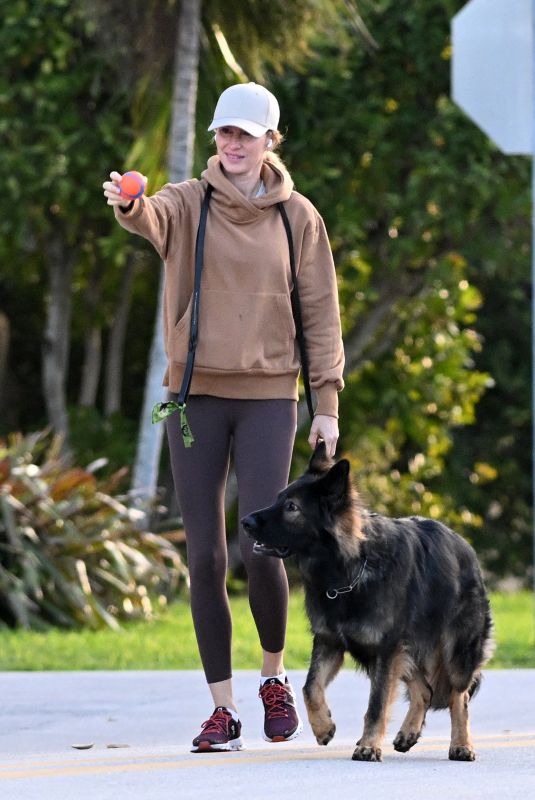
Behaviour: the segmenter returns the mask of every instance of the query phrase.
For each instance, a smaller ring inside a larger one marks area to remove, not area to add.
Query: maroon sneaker
[[[292,688],[287,679],[284,684],[276,678],[270,678],[261,685],[259,694],[264,706],[265,715],[263,737],[266,741],[275,742],[287,741],[293,739],[299,735],[304,728],[297,711],[295,696]]]
[[[224,707],[217,707],[209,719],[202,723],[202,729],[200,734],[192,740],[193,745],[192,752],[205,752],[239,750],[244,746],[241,737],[241,722],[234,719],[228,709]]]

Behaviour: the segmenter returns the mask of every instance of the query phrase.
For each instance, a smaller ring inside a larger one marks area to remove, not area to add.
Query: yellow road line
[[[122,763],[103,763],[106,759],[94,759],[89,763],[75,765],[67,762],[46,765],[40,764],[29,764],[5,765],[0,768],[0,781],[106,774],[132,772],[152,772],[162,770],[182,770],[212,767],[224,767],[248,764],[261,764],[318,760],[347,760],[351,753],[351,745],[347,746],[340,745],[337,749],[315,747],[296,749],[284,748],[275,753],[256,750],[220,754],[192,754],[186,757],[180,757],[170,760],[169,754],[161,757],[140,756],[129,759],[121,758]],[[523,734],[487,736],[476,738],[476,749],[483,751],[513,748],[535,748],[535,734]],[[447,755],[448,740],[444,738],[425,743],[419,742],[414,752],[442,752]],[[384,752],[387,756],[395,754],[390,748]],[[396,758],[404,758],[396,754]]]
[[[79,755],[72,751],[70,760],[57,754],[49,759],[38,761],[31,761],[32,767],[41,767],[48,768],[58,766],[70,766],[75,758],[84,760],[85,764],[117,763],[118,760],[130,762],[152,760],[166,760],[185,757],[184,745],[177,745],[173,752],[143,754],[139,753],[139,747],[101,749],[102,745]],[[346,752],[354,744],[350,741],[336,741],[325,749],[313,744],[301,746],[295,744],[280,746],[286,754],[307,754],[315,752],[323,753],[327,752],[334,753],[338,751]],[[535,739],[535,731],[529,732],[505,732],[499,733],[477,735],[473,737],[476,743],[483,743],[488,740],[499,742],[503,741],[514,743],[523,739]],[[416,747],[420,749],[436,746],[448,746],[449,738],[445,736],[428,736],[424,735]],[[244,748],[240,753],[224,753],[225,756],[243,757],[244,755],[265,754],[266,758],[273,755],[273,746],[257,747]],[[0,776],[3,770],[12,770],[20,766],[11,762],[0,764]],[[196,760],[202,756],[188,753],[187,757]],[[387,736],[384,746],[388,749],[390,743]],[[38,754],[40,759],[44,758],[43,754]],[[26,762],[19,767],[26,766]],[[33,758],[29,755],[28,760]]]
[[[313,744],[301,747],[290,746],[276,747],[277,755],[300,757],[344,753],[354,745],[351,741],[337,743],[325,748]],[[485,746],[490,742],[503,747],[521,745],[523,740],[529,740],[523,744],[531,745],[535,738],[535,732],[511,734],[488,734],[475,737],[476,742]],[[182,746],[177,746],[177,750],[173,753],[133,754],[122,753],[120,759],[129,763],[137,761],[163,761],[185,757],[192,762],[202,760],[203,754],[185,754]],[[269,748],[259,747],[246,747],[240,752],[227,752],[219,754],[210,754],[215,762],[219,757],[244,759],[253,756],[268,759],[275,755],[273,746]],[[427,749],[432,750],[449,745],[449,737],[430,737],[419,741],[417,750]],[[81,756],[86,764],[94,764],[117,763],[120,754],[115,757],[104,752],[98,754],[93,750],[93,757]],[[78,758],[75,753],[70,760],[32,762],[32,766],[48,768],[56,766],[71,766],[74,758]],[[13,770],[14,763],[0,764],[0,776],[3,770]],[[389,742],[385,742],[386,749],[392,749]],[[20,767],[26,766],[26,761]]]

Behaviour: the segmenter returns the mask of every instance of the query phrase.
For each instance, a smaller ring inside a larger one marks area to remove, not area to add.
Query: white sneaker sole
[[[192,753],[226,752],[233,751],[238,751],[246,748],[241,737],[222,744],[209,744],[209,747],[204,747],[198,746],[191,749]]]

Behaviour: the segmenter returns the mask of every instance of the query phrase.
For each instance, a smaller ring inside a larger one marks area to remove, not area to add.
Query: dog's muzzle
[[[253,547],[253,552],[260,555],[276,557],[283,559],[291,555],[291,551],[289,547],[280,547],[272,545],[268,545],[260,542],[256,538],[259,532],[259,526],[253,513],[243,518],[241,522],[244,530],[251,538],[255,539]]]
[[[253,552],[257,554],[268,556],[272,556],[277,557],[282,559],[286,558],[291,555],[291,550],[287,547],[278,547],[265,545],[255,540],[253,547]]]

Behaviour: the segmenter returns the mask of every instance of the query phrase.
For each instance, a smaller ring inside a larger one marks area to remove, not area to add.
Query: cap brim
[[[233,126],[244,130],[254,137],[259,137],[265,134],[269,129],[269,128],[249,120],[237,118],[218,118],[213,120],[207,131],[212,131],[218,128],[226,126]]]

